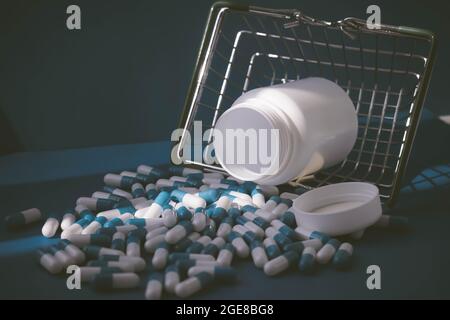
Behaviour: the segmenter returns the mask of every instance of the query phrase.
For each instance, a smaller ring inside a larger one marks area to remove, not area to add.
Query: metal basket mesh
[[[219,5],[212,8],[194,77],[186,102],[182,123],[183,129],[191,131],[194,121],[202,121],[204,130],[214,127],[217,119],[239,96],[251,89],[281,83],[313,76],[324,77],[339,84],[348,94],[356,107],[359,123],[358,137],[353,149],[346,159],[338,165],[326,169],[303,181],[295,180],[291,184],[309,189],[332,183],[347,181],[367,181],[375,184],[379,187],[382,200],[393,200],[409,154],[429,79],[433,56],[434,38],[430,33],[417,29],[381,25],[381,29],[371,30],[361,20],[349,18],[334,23],[318,20],[305,16],[298,10],[276,10],[252,7],[247,8]],[[215,168],[197,161],[185,159],[185,163],[202,167]]]

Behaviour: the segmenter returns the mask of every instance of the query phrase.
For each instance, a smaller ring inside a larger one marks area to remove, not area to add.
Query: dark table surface
[[[450,126],[425,110],[417,137],[399,200],[390,213],[409,216],[411,228],[405,233],[375,230],[367,231],[363,239],[355,243],[354,265],[350,271],[339,272],[328,266],[321,268],[313,277],[291,272],[269,279],[248,260],[234,263],[239,273],[239,278],[236,284],[212,288],[195,296],[200,299],[381,299],[450,298],[450,255],[448,235],[450,223]],[[41,237],[40,224],[20,232],[7,232],[2,218],[12,212],[36,206],[46,213],[63,214],[65,209],[71,208],[78,197],[90,194],[102,187],[102,177],[105,173],[134,168],[141,163],[160,165],[168,162],[170,147],[167,142],[156,143],[46,152],[22,153],[0,157],[0,279],[0,299],[142,299],[146,280],[143,275],[141,288],[135,290],[109,293],[96,293],[87,284],[80,290],[68,290],[66,286],[67,275],[52,276],[43,270],[36,262],[34,255],[36,249],[54,241]],[[381,290],[369,290],[365,284],[368,276],[366,272],[369,265],[378,265],[381,269]]]

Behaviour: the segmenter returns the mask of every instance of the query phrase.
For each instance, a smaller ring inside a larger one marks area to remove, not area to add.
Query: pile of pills
[[[39,262],[49,273],[56,274],[63,272],[70,264],[79,266],[81,281],[91,283],[96,290],[113,290],[139,287],[143,276],[148,279],[145,291],[145,299],[160,299],[164,292],[186,298],[215,283],[234,283],[238,274],[232,265],[234,260],[250,258],[256,268],[260,269],[268,276],[275,276],[295,267],[301,273],[312,273],[318,264],[330,264],[339,270],[351,267],[353,247],[349,242],[342,242],[318,231],[310,230],[296,224],[295,216],[290,210],[293,201],[298,195],[293,193],[280,193],[276,186],[262,186],[249,182],[240,181],[217,172],[205,172],[191,168],[171,167],[165,170],[141,164],[135,172],[124,171],[119,174],[108,173],[104,178],[104,187],[90,196],[77,198],[75,209],[62,217],[48,216],[41,230],[44,237],[55,237],[59,231],[61,240],[55,245],[40,249],[37,253]],[[6,217],[5,223],[8,228],[15,229],[44,219],[40,209],[32,208]],[[404,217],[383,215],[374,226],[383,227],[404,228],[408,222]],[[352,236],[361,238],[363,232]]]

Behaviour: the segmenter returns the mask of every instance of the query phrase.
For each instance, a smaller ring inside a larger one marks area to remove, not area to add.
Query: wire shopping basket
[[[324,77],[340,85],[348,94],[355,106],[358,116],[358,137],[352,151],[343,162],[333,167],[322,170],[309,179],[290,181],[291,185],[310,189],[328,184],[347,181],[365,181],[378,185],[382,202],[391,206],[395,201],[410,153],[430,78],[435,52],[435,37],[430,31],[407,27],[383,25],[371,30],[364,20],[348,18],[335,22],[314,19],[295,9],[283,10],[238,5],[227,3],[215,3],[211,9],[190,88],[186,100],[180,126],[183,130],[176,155],[184,164],[207,169],[221,170],[220,166],[212,165],[183,157],[183,147],[186,142],[186,133],[193,131],[194,121],[202,121],[203,130],[213,128],[218,118],[241,95],[250,89],[277,84],[313,76]]]

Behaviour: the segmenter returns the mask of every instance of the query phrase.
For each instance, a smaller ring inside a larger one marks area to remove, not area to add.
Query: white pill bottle
[[[247,92],[237,99],[230,108],[219,117],[215,126],[214,146],[215,156],[220,165],[231,175],[239,179],[265,185],[278,185],[299,177],[310,175],[322,169],[339,163],[344,160],[352,149],[357,137],[358,127],[357,116],[354,105],[345,91],[338,85],[324,78],[311,77],[283,84],[259,88]]]

